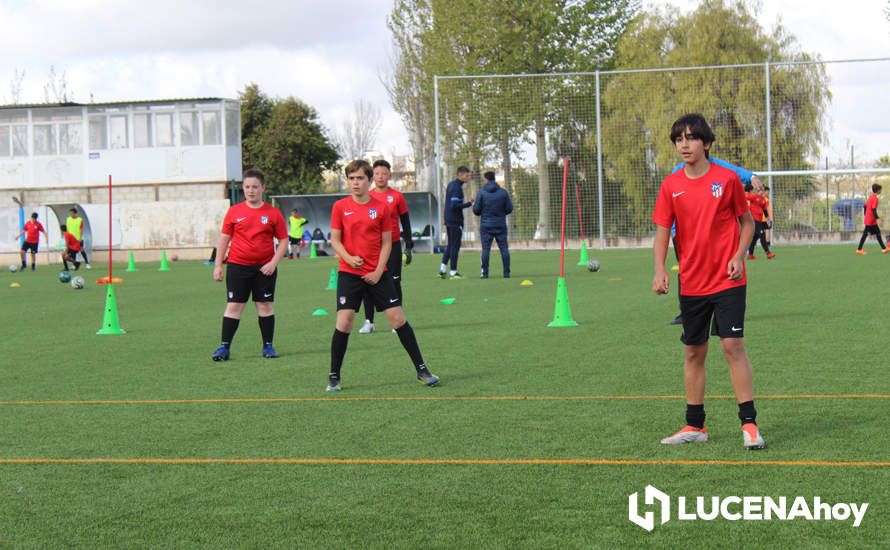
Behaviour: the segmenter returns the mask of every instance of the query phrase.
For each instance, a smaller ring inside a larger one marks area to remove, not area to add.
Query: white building
[[[112,176],[115,213],[111,222],[114,248],[182,248],[211,246],[218,234],[220,215],[228,205],[226,193],[230,180],[241,180],[240,102],[216,97],[106,103],[0,106],[0,193],[7,192],[17,197],[29,211],[51,211],[64,222],[64,213],[73,205],[84,213],[92,230],[90,243],[100,248],[108,246],[108,235],[95,230],[100,226],[108,227],[108,177]],[[8,206],[0,202],[0,226],[4,219],[16,217],[1,211],[18,207],[10,201]],[[44,225],[53,225],[54,221],[41,215]],[[8,240],[0,245],[0,252],[7,252]],[[104,210],[104,222],[94,219]],[[0,242],[4,231],[17,229],[0,227]],[[172,227],[162,227],[168,220]]]

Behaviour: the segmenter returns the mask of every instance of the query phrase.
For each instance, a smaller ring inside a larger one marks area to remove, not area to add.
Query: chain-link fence
[[[759,174],[770,187],[777,238],[849,239],[840,232],[861,229],[863,202],[873,182],[890,179],[890,167],[880,168],[872,158],[855,165],[855,157],[831,153],[838,126],[862,136],[870,135],[861,120],[837,120],[855,109],[856,94],[837,88],[835,69],[843,66],[843,81],[868,82],[867,75],[890,74],[890,59],[856,61],[775,63],[531,75],[444,76],[435,78],[437,166],[435,188],[440,198],[458,166],[469,166],[475,178],[464,189],[468,197],[478,191],[479,175],[486,170],[496,170],[498,181],[511,193],[516,207],[511,219],[511,239],[546,239],[559,238],[563,171],[562,158],[569,158],[566,234],[570,238],[584,237],[602,246],[625,246],[645,243],[655,231],[650,219],[660,182],[680,162],[669,136],[671,123],[683,113],[703,113],[718,136],[710,154]],[[467,237],[476,237],[474,216],[468,216]],[[866,85],[889,88],[877,94],[885,98],[890,87],[879,80]],[[890,150],[890,142],[872,144]]]

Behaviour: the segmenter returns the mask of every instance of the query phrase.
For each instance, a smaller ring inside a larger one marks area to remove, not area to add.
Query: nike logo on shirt
[[[246,219],[246,217],[239,217],[241,218],[236,218],[236,223],[240,222]]]
[[[344,216],[348,216],[353,214],[355,212],[351,211],[344,211]]]
[[[685,193],[685,191],[680,191],[682,192],[672,193],[672,198],[675,198]]]

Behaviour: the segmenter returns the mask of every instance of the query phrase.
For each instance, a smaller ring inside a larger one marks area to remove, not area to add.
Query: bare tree
[[[14,73],[10,83],[10,101],[12,105],[20,104],[23,85],[22,84],[25,74],[25,70],[14,69]]]
[[[68,90],[66,76],[64,71],[60,74],[56,73],[54,66],[51,65],[47,83],[44,86],[44,95],[46,103],[66,103],[73,100],[73,94]]]
[[[360,158],[367,152],[373,149],[381,126],[381,110],[365,99],[359,99],[354,102],[354,109],[352,117],[345,120],[342,127],[342,133],[338,138],[338,149],[343,158],[350,159]]]

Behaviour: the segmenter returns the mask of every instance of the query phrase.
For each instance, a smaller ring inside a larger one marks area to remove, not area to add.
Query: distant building
[[[240,101],[218,98],[193,98],[85,104],[71,103],[48,105],[0,105],[0,188],[19,191],[27,203],[67,202],[90,203],[104,201],[94,196],[93,190],[104,190],[110,173],[122,200],[167,200],[183,198],[174,186],[188,186],[185,195],[190,198],[224,198],[228,181],[241,179]]]
[[[228,203],[227,192],[231,180],[241,180],[240,101],[221,98],[189,98],[85,104],[75,103],[0,106],[0,188],[24,204],[21,212],[38,211],[54,244],[59,240],[58,225],[64,222],[69,208],[76,207],[85,218],[84,239],[88,248],[169,249],[195,249],[195,255],[205,255],[203,249],[214,244]],[[15,251],[18,245],[10,239],[18,232],[20,215],[12,202],[0,202],[0,254]],[[108,175],[112,175],[114,212],[108,220]]]

